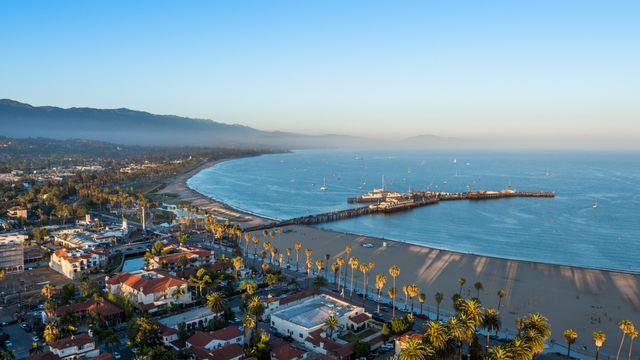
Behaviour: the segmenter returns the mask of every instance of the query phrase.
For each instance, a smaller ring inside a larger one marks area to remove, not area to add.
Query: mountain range
[[[9,99],[1,99],[0,104],[0,135],[18,138],[27,138],[42,137],[56,139],[79,139],[96,140],[129,145],[203,146],[232,147],[261,147],[294,149],[342,147],[363,148],[372,147],[373,140],[355,136],[331,134],[321,135],[308,135],[278,131],[265,131],[237,124],[227,124],[205,119],[199,119],[169,115],[158,115],[146,112],[127,109],[65,108],[50,106],[35,106]],[[427,147],[445,147],[458,143],[457,139],[443,138],[431,135],[420,135],[397,141],[382,142],[375,140],[376,146]]]

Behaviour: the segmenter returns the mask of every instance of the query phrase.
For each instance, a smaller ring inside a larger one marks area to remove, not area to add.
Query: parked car
[[[32,339],[33,342],[37,342],[39,341],[39,337],[37,336],[33,336]]]
[[[7,348],[13,347],[13,343],[9,340],[6,340],[4,343]]]
[[[118,352],[114,351],[112,354],[112,356],[116,359],[120,359],[121,357],[121,356]]]

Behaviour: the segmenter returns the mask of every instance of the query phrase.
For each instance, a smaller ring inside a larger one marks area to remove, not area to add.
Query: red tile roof
[[[59,307],[56,311],[56,315],[60,316],[68,312],[76,313],[79,312],[96,312],[102,316],[109,316],[124,312],[118,306],[106,300],[99,301],[96,307],[96,301],[92,300],[88,300],[79,303],[71,304]]]
[[[284,344],[272,350],[272,359],[281,360],[288,360],[301,358],[308,352],[294,347],[289,344]]]
[[[58,340],[49,344],[50,347],[56,349],[60,350],[75,346],[80,347],[90,343],[94,342],[94,339],[86,333],[83,333],[78,335],[65,338]]]
[[[242,356],[244,352],[243,348],[237,344],[232,344],[215,350],[209,351],[201,347],[197,346],[192,346],[187,350],[195,355],[197,359],[202,360],[226,360],[231,359]]]
[[[101,354],[96,357],[80,357],[79,360],[90,360],[88,359],[95,360],[115,360],[111,353],[105,353]]]
[[[106,284],[113,285],[120,284],[124,284],[144,294],[158,293],[163,292],[172,287],[182,286],[187,285],[187,281],[170,276],[166,276],[151,278],[146,278],[139,275],[125,272],[126,273],[120,273],[109,278],[106,282]]]
[[[38,354],[37,354],[27,357],[27,360],[60,360],[59,356],[56,355],[50,352],[46,352]]]
[[[238,326],[232,325],[216,331],[212,332],[207,332],[197,331],[186,341],[193,346],[197,346],[204,347],[212,341],[216,340],[227,341],[239,337],[243,335]]]

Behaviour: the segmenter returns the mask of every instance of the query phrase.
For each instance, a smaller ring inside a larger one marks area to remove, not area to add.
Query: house
[[[60,273],[73,280],[78,279],[81,275],[97,269],[107,264],[107,256],[105,251],[101,248],[89,249],[71,249],[63,248],[57,250],[52,253],[49,263],[50,268]]]
[[[241,345],[236,344],[232,344],[221,348],[210,351],[198,346],[192,346],[186,350],[191,353],[195,359],[202,360],[240,360],[244,358],[244,350]]]
[[[187,268],[195,268],[204,267],[215,262],[214,251],[198,247],[176,246],[172,245],[164,249],[169,253],[166,254],[155,256],[151,259],[151,269],[165,269],[173,272]]]
[[[219,349],[232,344],[242,345],[244,342],[244,335],[240,328],[236,325],[233,325],[211,332],[196,331],[186,342],[187,349],[194,346],[203,348],[207,350]]]
[[[81,357],[89,357],[93,358],[99,355],[100,351],[93,337],[85,333],[65,338],[53,342],[49,344],[50,351],[62,360],[75,360]]]
[[[136,306],[141,309],[145,309],[152,312],[172,304],[190,304],[192,300],[187,281],[172,276],[167,274],[162,274],[152,271],[139,270],[132,272],[123,272],[110,277],[106,277],[105,284],[106,290],[114,294],[126,297]]]
[[[159,322],[158,323],[160,330],[160,336],[161,340],[165,346],[172,347],[177,350],[179,350],[185,347],[185,344],[180,344],[179,342],[178,333],[177,329],[166,326]]]
[[[68,312],[76,315],[76,317],[81,319],[91,314],[95,314],[106,326],[114,326],[124,322],[124,311],[116,305],[106,300],[97,301],[93,300],[88,300],[82,302],[61,306],[56,309],[56,317],[59,318]]]
[[[309,351],[300,349],[293,346],[287,343],[277,347],[271,351],[271,360],[303,360],[309,358]]]

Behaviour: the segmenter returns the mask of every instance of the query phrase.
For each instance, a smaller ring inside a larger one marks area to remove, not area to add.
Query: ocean
[[[510,188],[521,191],[555,191],[556,198],[520,198],[478,201],[453,201],[388,215],[374,215],[320,225],[326,229],[373,236],[442,249],[504,258],[633,272],[640,272],[640,154],[609,152],[503,152],[469,151],[313,150],[245,158],[223,162],[198,173],[188,180],[188,187],[238,209],[274,219],[283,219],[358,206],[346,203],[347,197],[357,196],[381,186],[383,176],[386,189],[399,192],[428,189],[436,191],[457,192],[482,189],[495,190]],[[326,186],[327,191],[320,191],[320,186]]]

